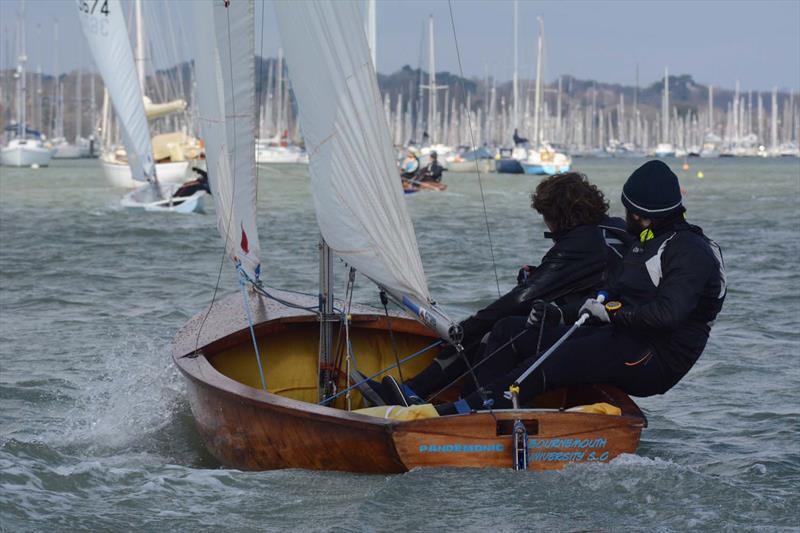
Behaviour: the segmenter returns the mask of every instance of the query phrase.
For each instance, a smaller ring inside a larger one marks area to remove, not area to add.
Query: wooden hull
[[[211,454],[228,467],[249,470],[295,468],[373,473],[396,473],[419,467],[441,467],[512,468],[512,424],[521,419],[528,429],[529,468],[539,470],[560,468],[569,463],[608,461],[622,453],[635,453],[645,420],[640,410],[626,395],[610,386],[591,386],[555,391],[539,399],[536,408],[476,413],[408,421],[389,420],[273,394],[230,377],[241,371],[224,361],[238,358],[237,347],[249,343],[247,325],[235,310],[238,295],[216,304],[209,315],[209,329],[198,331],[203,312],[179,332],[173,346],[173,359],[188,381],[189,400],[201,439]],[[282,346],[300,342],[318,327],[313,314],[289,310],[251,294],[251,307],[255,310],[256,336],[272,339],[274,352],[261,358],[274,366],[266,368],[269,389],[269,372],[278,373]],[[364,334],[374,346],[374,338],[389,326],[378,310],[369,313],[366,309],[353,309],[353,335]],[[414,321],[395,315],[390,324],[398,341],[429,343],[432,334]],[[621,408],[622,416],[558,411],[564,408],[596,402],[608,402]],[[203,348],[194,352],[196,341]],[[418,361],[417,369],[426,362]],[[297,334],[297,339],[286,337]]]

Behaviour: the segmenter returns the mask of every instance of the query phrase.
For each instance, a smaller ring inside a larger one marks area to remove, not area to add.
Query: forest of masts
[[[650,150],[659,143],[671,143],[676,149],[699,150],[705,142],[713,142],[724,148],[763,146],[772,151],[788,145],[796,146],[800,135],[800,98],[794,93],[740,91],[738,85],[731,97],[714,99],[714,88],[694,85],[694,90],[706,92],[707,102],[696,105],[669,105],[669,93],[679,77],[669,77],[670,88],[662,88],[660,109],[638,101],[638,88],[626,100],[624,87],[617,90],[593,86],[575,95],[560,76],[557,81],[545,86],[540,111],[539,139],[574,154],[613,150],[617,145],[640,151]],[[443,144],[449,146],[511,146],[514,129],[533,141],[535,113],[531,82],[522,82],[520,103],[514,107],[508,83],[498,86],[492,79],[469,81],[474,90],[465,92],[459,83],[432,86],[426,73],[421,73],[418,86],[383,91],[383,103],[391,137],[395,145]],[[41,131],[48,136],[72,138],[97,132],[103,100],[102,80],[98,76],[77,70],[57,78],[36,72],[26,72],[28,90],[25,98],[30,127]],[[265,60],[258,93],[260,124],[258,135],[262,138],[285,136],[295,143],[302,144],[296,120],[296,110],[283,60]],[[148,93],[155,100],[183,97],[191,104],[193,88],[191,69],[177,68],[148,77]],[[15,88],[15,70],[6,69],[0,81],[0,114],[4,127],[13,122],[19,93]],[[182,118],[181,125],[191,127],[191,116]],[[164,131],[175,126],[162,119]]]

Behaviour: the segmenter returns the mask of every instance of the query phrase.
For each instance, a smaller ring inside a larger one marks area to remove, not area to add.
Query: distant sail
[[[94,59],[111,98],[122,132],[129,165],[134,179],[141,181],[147,181],[155,178],[155,165],[152,154],[150,134],[144,107],[143,98],[138,78],[125,21],[119,0],[104,0],[89,2],[85,0],[76,1],[83,31]]]
[[[413,227],[407,211],[377,82],[357,2],[337,1],[333,2],[274,2],[294,94],[298,103],[300,125],[310,159],[311,182],[319,227],[326,242],[337,255],[379,285],[395,293],[413,295],[423,302],[430,302],[430,297]]]
[[[227,4],[222,0],[197,0],[193,3],[195,18],[195,62],[197,105],[201,135],[204,140],[209,179],[215,203],[219,230],[231,259],[240,264],[251,279],[256,279],[260,273],[260,250],[256,220],[255,132],[254,7],[252,0],[234,0]]]

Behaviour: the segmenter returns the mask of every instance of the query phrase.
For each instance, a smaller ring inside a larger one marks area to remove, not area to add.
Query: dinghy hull
[[[520,419],[527,427],[529,468],[537,470],[557,469],[571,463],[606,462],[623,453],[635,453],[646,420],[636,405],[622,392],[610,386],[585,386],[550,392],[529,409],[496,411],[405,421],[385,419],[290,398],[259,389],[256,376],[242,377],[241,362],[255,359],[239,294],[214,304],[204,327],[200,327],[206,311],[197,315],[176,336],[173,346],[173,360],[186,378],[189,401],[203,445],[222,465],[243,470],[263,470],[295,468],[389,474],[421,467],[513,468],[513,422]],[[319,327],[314,314],[293,310],[257,295],[249,295],[256,333],[266,352],[261,354],[269,390],[276,390],[269,382],[280,369],[285,350],[297,349],[303,342],[316,343],[312,333]],[[355,340],[361,333],[369,338],[362,346],[376,346],[375,335],[384,335],[390,325],[378,310],[354,309],[351,330]],[[395,315],[390,322],[396,339],[425,345],[433,340],[432,333],[410,319]],[[599,402],[609,403],[621,409],[621,415],[567,412],[562,409]],[[427,363],[421,358],[408,365],[416,370]],[[291,293],[280,293],[280,298],[292,298]],[[365,359],[364,351],[359,351],[359,363]],[[296,385],[283,391],[304,388]],[[412,369],[404,366],[407,377]]]

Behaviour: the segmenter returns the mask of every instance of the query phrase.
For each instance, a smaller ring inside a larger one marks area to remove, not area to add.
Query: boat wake
[[[86,383],[82,384],[71,409],[66,412],[63,420],[46,440],[57,439],[60,444],[72,448],[82,448],[91,453],[141,446],[149,441],[153,447],[153,437],[158,435],[180,418],[182,411],[189,410],[183,399],[183,386],[168,354],[167,343],[160,340],[127,338],[103,353],[94,368],[95,372]]]

